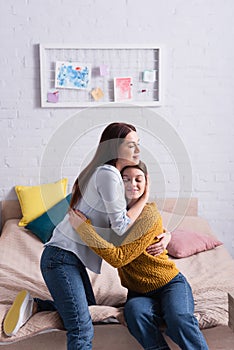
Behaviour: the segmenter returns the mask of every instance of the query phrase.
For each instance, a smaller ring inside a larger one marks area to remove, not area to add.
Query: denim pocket
[[[42,254],[41,259],[41,268],[42,270],[49,269],[53,269],[57,267],[62,264],[63,264],[64,260],[65,252],[63,249],[57,247],[51,246],[46,246]]]

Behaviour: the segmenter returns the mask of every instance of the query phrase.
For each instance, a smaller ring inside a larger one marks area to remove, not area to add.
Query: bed
[[[184,252],[179,252],[182,257],[170,257],[175,260],[178,267],[185,275],[192,286],[195,302],[195,315],[211,349],[234,350],[234,333],[228,325],[229,321],[228,293],[234,296],[234,262],[221,242],[213,247],[200,248],[201,252],[185,253],[189,256],[183,257]],[[17,225],[22,215],[18,200],[1,202],[1,212],[2,232],[0,238],[0,316],[1,324],[16,294],[22,289],[28,289],[33,297],[51,298],[45,285],[39,269],[40,256],[43,249],[43,243],[30,231]],[[95,333],[93,350],[120,349],[137,350],[142,348],[129,333],[126,327],[119,323],[122,313],[126,296],[126,289],[121,286],[116,269],[104,262],[103,263],[101,276],[89,272],[98,306],[90,306],[90,311],[94,325]],[[59,350],[66,349],[66,338],[64,328],[59,316],[56,312],[42,312],[34,315],[20,330],[15,337],[5,337],[1,326],[0,337],[0,345],[2,350],[10,350],[32,349],[32,343],[34,350],[41,349]],[[190,235],[190,247],[192,235],[198,234],[219,243],[207,222],[197,215],[197,199],[191,199],[185,216],[179,212],[175,212],[175,199],[167,199],[162,202],[157,201],[163,217],[164,226],[169,227],[173,225],[177,227],[175,231],[178,235]],[[165,336],[171,349],[179,349],[176,345]],[[176,247],[172,246],[171,251]]]

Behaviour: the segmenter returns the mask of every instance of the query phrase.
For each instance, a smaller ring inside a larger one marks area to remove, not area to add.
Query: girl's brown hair
[[[104,130],[101,136],[95,155],[91,161],[79,175],[75,181],[73,187],[72,192],[72,196],[70,206],[72,208],[76,205],[79,199],[81,198],[84,191],[91,176],[97,167],[105,164],[109,164],[115,166],[118,158],[118,149],[120,145],[123,141],[126,136],[132,131],[136,131],[136,129],[133,125],[125,123],[115,122],[108,125]]]
[[[148,171],[145,163],[141,161],[137,164],[133,165],[128,165],[124,167],[121,171],[121,176],[123,176],[124,171],[129,168],[135,168],[140,170],[144,173],[145,177],[147,177]]]

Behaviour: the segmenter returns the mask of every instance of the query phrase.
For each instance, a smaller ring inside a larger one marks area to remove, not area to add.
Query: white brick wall
[[[208,219],[215,232],[234,257],[234,157],[233,153],[234,139],[234,49],[231,41],[234,36],[233,14],[234,5],[232,0],[189,0],[144,0],[121,0],[117,1],[101,0],[62,0],[55,2],[51,0],[36,1],[32,0],[0,0],[0,38],[1,42],[0,61],[0,147],[1,151],[0,164],[0,199],[15,197],[13,189],[15,184],[36,185],[41,177],[40,163],[44,153],[56,133],[78,110],[74,109],[58,109],[49,110],[40,108],[40,97],[38,43],[65,43],[110,45],[114,44],[146,44],[163,45],[165,49],[163,78],[164,96],[163,105],[154,110],[168,122],[182,140],[190,158],[193,172],[193,195],[199,198],[199,214]],[[55,181],[57,176],[68,176],[71,185],[90,148],[94,148],[103,126],[96,126],[100,110],[89,114],[87,118],[82,118],[83,111],[76,116],[84,128],[90,131],[79,140],[66,154],[61,171],[51,167],[49,175],[51,181]],[[178,180],[170,157],[157,139],[153,147],[145,132],[141,142],[145,149],[145,154],[153,175],[152,192],[164,191],[168,195],[176,194],[178,187]],[[152,113],[131,118],[133,123],[152,131]],[[110,111],[112,118],[125,120],[125,111]],[[156,167],[149,154],[150,148],[160,164]],[[61,151],[58,146],[54,153],[58,156]],[[153,130],[158,136],[159,130]]]

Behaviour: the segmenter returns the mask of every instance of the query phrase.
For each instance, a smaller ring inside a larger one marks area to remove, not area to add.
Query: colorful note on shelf
[[[109,67],[107,65],[103,64],[101,64],[99,68],[100,70],[100,76],[107,76],[109,72]]]
[[[48,91],[47,94],[47,102],[56,103],[59,101],[59,91],[55,89],[52,89]]]
[[[101,90],[103,89],[96,87],[98,88],[93,89],[91,92],[91,94],[95,101],[97,101],[101,99],[104,95],[103,91]]]

